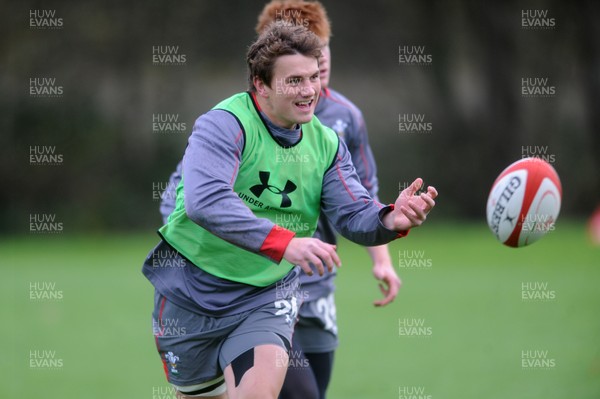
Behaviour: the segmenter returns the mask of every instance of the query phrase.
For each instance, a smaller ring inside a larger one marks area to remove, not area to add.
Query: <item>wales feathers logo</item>
[[[174,355],[173,352],[169,351],[166,355],[165,353],[165,358],[168,362],[170,367],[170,370],[172,374],[178,374],[177,365],[176,363],[180,360],[178,356]]]
[[[338,118],[331,128],[333,130],[337,133],[338,136],[344,138],[345,134],[345,131],[349,124],[345,122]]]

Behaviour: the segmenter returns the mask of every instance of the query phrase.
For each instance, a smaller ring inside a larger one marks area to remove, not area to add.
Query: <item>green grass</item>
[[[384,308],[374,308],[371,302],[380,297],[365,250],[344,241],[339,246],[344,265],[337,280],[337,310],[341,341],[328,398],[398,398],[401,388],[408,392],[422,390],[422,397],[439,398],[600,398],[600,248],[589,245],[583,224],[560,222],[556,230],[531,247],[509,249],[496,242],[484,226],[461,223],[438,225],[432,222],[389,246],[404,286],[395,302]],[[78,238],[67,234],[33,236],[5,239],[0,244],[2,278],[0,282],[3,313],[0,397],[101,398],[154,399],[165,396],[167,387],[151,333],[152,288],[140,272],[142,261],[158,237],[153,232],[135,235],[95,235]],[[530,350],[547,351],[547,361],[552,360],[555,367],[522,369],[521,353]],[[544,283],[555,298],[546,301],[522,299],[522,283]],[[399,321],[407,319],[421,322],[430,335],[399,336]],[[31,352],[53,351],[56,369],[31,367]],[[52,291],[63,299],[31,299],[31,284],[54,284]],[[430,267],[420,269],[400,267],[399,250],[420,258]]]

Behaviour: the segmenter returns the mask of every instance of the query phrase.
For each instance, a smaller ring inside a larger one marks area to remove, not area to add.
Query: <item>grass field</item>
[[[559,220],[556,230],[531,247],[510,250],[496,242],[485,226],[465,223],[443,224],[430,223],[391,245],[392,256],[404,284],[396,301],[386,308],[374,308],[371,303],[380,296],[371,275],[367,252],[345,241],[339,246],[344,265],[338,277],[337,308],[341,344],[338,350],[329,399],[407,398],[424,399],[469,398],[563,398],[592,399],[600,397],[600,248],[589,245],[583,224]],[[141,262],[158,237],[152,231],[144,234],[72,236],[68,234],[29,236],[2,240],[0,247],[2,277],[0,281],[3,314],[0,398],[113,398],[144,399],[173,398],[163,375],[151,332],[152,288],[140,272]]]

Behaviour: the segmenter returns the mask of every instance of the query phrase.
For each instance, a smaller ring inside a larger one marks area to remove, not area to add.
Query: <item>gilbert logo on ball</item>
[[[553,167],[544,160],[537,158],[524,158],[508,166],[496,179],[490,192],[487,203],[487,221],[490,228],[500,242],[511,247],[520,247],[528,245],[538,240],[548,232],[554,229],[554,224],[559,214],[562,196],[562,189],[559,177]]]

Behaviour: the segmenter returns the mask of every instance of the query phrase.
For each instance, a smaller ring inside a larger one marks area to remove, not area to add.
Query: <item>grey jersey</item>
[[[314,114],[324,125],[329,127],[337,133],[340,138],[344,140],[361,183],[368,191],[372,198],[377,200],[378,184],[376,164],[369,143],[367,129],[362,113],[358,107],[337,91],[327,88],[322,91]],[[165,224],[169,216],[175,208],[176,197],[175,190],[181,179],[182,173],[182,162],[180,161],[171,175],[166,189],[161,196],[160,213]],[[336,244],[336,234],[328,220],[322,215],[315,237],[332,244]]]
[[[376,164],[369,144],[367,128],[361,110],[339,92],[327,88],[322,90],[319,101],[315,110],[315,114],[322,123],[334,130],[345,143],[350,154],[351,159],[361,183],[368,191],[371,197],[377,200],[378,184]],[[316,273],[310,276],[304,273],[300,274],[300,281],[303,289],[310,293],[310,298],[314,299],[328,296],[335,289],[334,284],[335,271],[333,274],[327,274],[320,276]],[[336,230],[323,213],[319,219],[318,226],[315,237],[331,244],[337,244]]]
[[[186,211],[191,219],[221,238],[252,252],[261,254],[261,246],[274,227],[269,220],[256,218],[234,192],[232,188],[241,154],[244,149],[244,138],[237,120],[225,111],[213,110],[200,117],[196,122],[185,153],[181,169],[186,178],[184,188]],[[344,143],[340,142],[337,159],[324,176],[322,196],[322,211],[336,230],[351,240],[363,245],[378,245],[388,242],[397,237],[396,233],[388,230],[381,224],[380,216],[388,210],[370,197],[357,176],[348,151]],[[242,285],[232,286],[230,282],[224,282],[214,276],[196,270],[191,274],[181,270],[187,276],[176,275],[166,268],[155,268],[145,265],[144,272],[162,294],[184,307],[191,308],[195,305],[210,312],[216,309],[228,309],[227,313],[245,310],[238,305],[244,301],[232,301],[232,298],[246,298],[244,291],[254,292],[257,288]],[[277,127],[267,121],[268,127],[274,137],[284,145],[292,145],[301,138],[301,128],[290,130]],[[304,284],[311,285],[319,279],[313,279]],[[285,246],[279,250],[282,257]],[[211,298],[208,302],[207,293]]]

